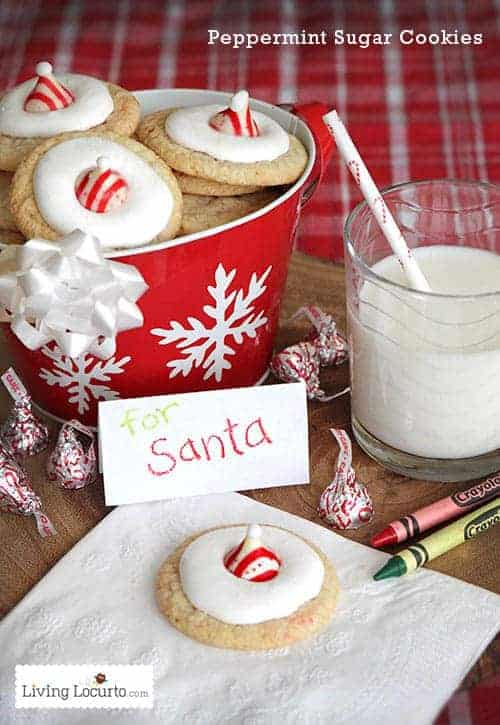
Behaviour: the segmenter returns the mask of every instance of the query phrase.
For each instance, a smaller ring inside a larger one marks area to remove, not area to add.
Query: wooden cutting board
[[[44,472],[46,454],[42,453],[27,464],[35,490],[41,496],[45,511],[57,528],[57,536],[43,540],[37,534],[33,519],[0,513],[0,582],[0,614],[6,614],[56,561],[107,514],[101,483],[79,491],[64,491],[46,482]],[[254,499],[290,512],[322,525],[315,511],[321,491],[331,481],[338,449],[329,431],[331,427],[349,428],[349,395],[325,404],[310,404],[311,485],[276,488],[247,492]],[[277,349],[303,339],[308,328],[307,321],[288,321],[293,312],[305,304],[315,304],[334,314],[341,329],[345,323],[344,272],[343,267],[295,253],[292,260],[282,314],[282,323],[276,344]],[[458,487],[465,488],[471,484],[454,485],[412,481],[386,471],[365,455],[353,441],[353,463],[359,478],[367,485],[375,505],[375,515],[372,522],[355,531],[341,532],[347,538],[367,544],[372,534],[394,519],[450,493]],[[500,593],[499,557],[500,526],[476,539],[455,549],[430,564],[433,569]],[[466,680],[468,686],[500,671],[500,645],[497,639],[485,653]],[[322,381],[329,392],[340,390],[348,384],[348,366],[343,366],[323,373]],[[5,418],[9,405],[8,395],[2,390],[0,394],[0,421]],[[8,353],[3,347],[0,351],[3,369],[8,365]]]

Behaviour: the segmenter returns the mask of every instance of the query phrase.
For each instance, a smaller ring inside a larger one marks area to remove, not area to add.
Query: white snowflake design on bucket
[[[268,320],[262,309],[257,312],[253,303],[266,291],[265,282],[272,268],[270,265],[259,278],[255,272],[251,276],[246,293],[243,288],[230,290],[237,270],[226,271],[220,262],[215,272],[215,286],[208,285],[207,290],[214,303],[203,307],[203,312],[214,321],[213,327],[208,327],[196,317],[188,316],[186,326],[175,320],[170,321],[170,329],[156,328],[151,329],[151,334],[162,338],[158,345],[168,345],[174,343],[183,356],[177,359],[168,361],[166,365],[170,370],[170,378],[174,378],[181,373],[184,378],[188,376],[194,368],[202,367],[205,371],[202,379],[207,380],[214,377],[217,382],[221,381],[224,371],[232,368],[230,357],[236,354],[235,348],[228,344],[228,337],[233,345],[242,345],[245,336],[255,338],[259,328],[266,324]]]
[[[90,355],[82,355],[76,358],[72,358],[63,354],[57,346],[53,348],[46,346],[41,349],[45,356],[53,361],[52,370],[41,368],[39,375],[49,386],[58,386],[67,390],[69,402],[77,406],[79,415],[89,410],[91,400],[113,400],[120,397],[118,392],[103,383],[109,383],[112,376],[123,373],[125,365],[132,359],[129,355],[116,360],[114,356],[105,361],[97,359]]]

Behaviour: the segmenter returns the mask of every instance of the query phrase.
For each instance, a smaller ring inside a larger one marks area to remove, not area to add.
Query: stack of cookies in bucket
[[[271,203],[302,174],[307,162],[307,153],[300,141],[267,115],[251,111],[247,91],[235,93],[228,106],[210,105],[161,110],[140,119],[140,105],[132,94],[118,86],[80,74],[55,74],[47,61],[36,65],[36,76],[5,93],[0,100],[0,243],[15,244],[35,236],[54,241],[78,228],[99,238],[104,249],[125,249],[166,241],[234,221]]]

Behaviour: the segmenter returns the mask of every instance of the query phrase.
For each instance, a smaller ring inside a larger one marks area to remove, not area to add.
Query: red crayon
[[[499,495],[500,489],[500,473],[464,491],[457,492],[390,523],[386,528],[371,538],[371,545],[377,548],[400,543],[421,533],[445,521],[457,518],[467,511],[476,507]]]

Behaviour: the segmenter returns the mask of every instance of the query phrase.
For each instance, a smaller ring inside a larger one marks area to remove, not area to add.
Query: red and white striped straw
[[[349,134],[336,111],[332,110],[322,117],[324,121],[333,135],[337,148],[359,187],[365,199],[376,219],[383,233],[398,259],[411,287],[424,292],[432,292],[428,282],[414,257],[375,183],[354,144]]]

